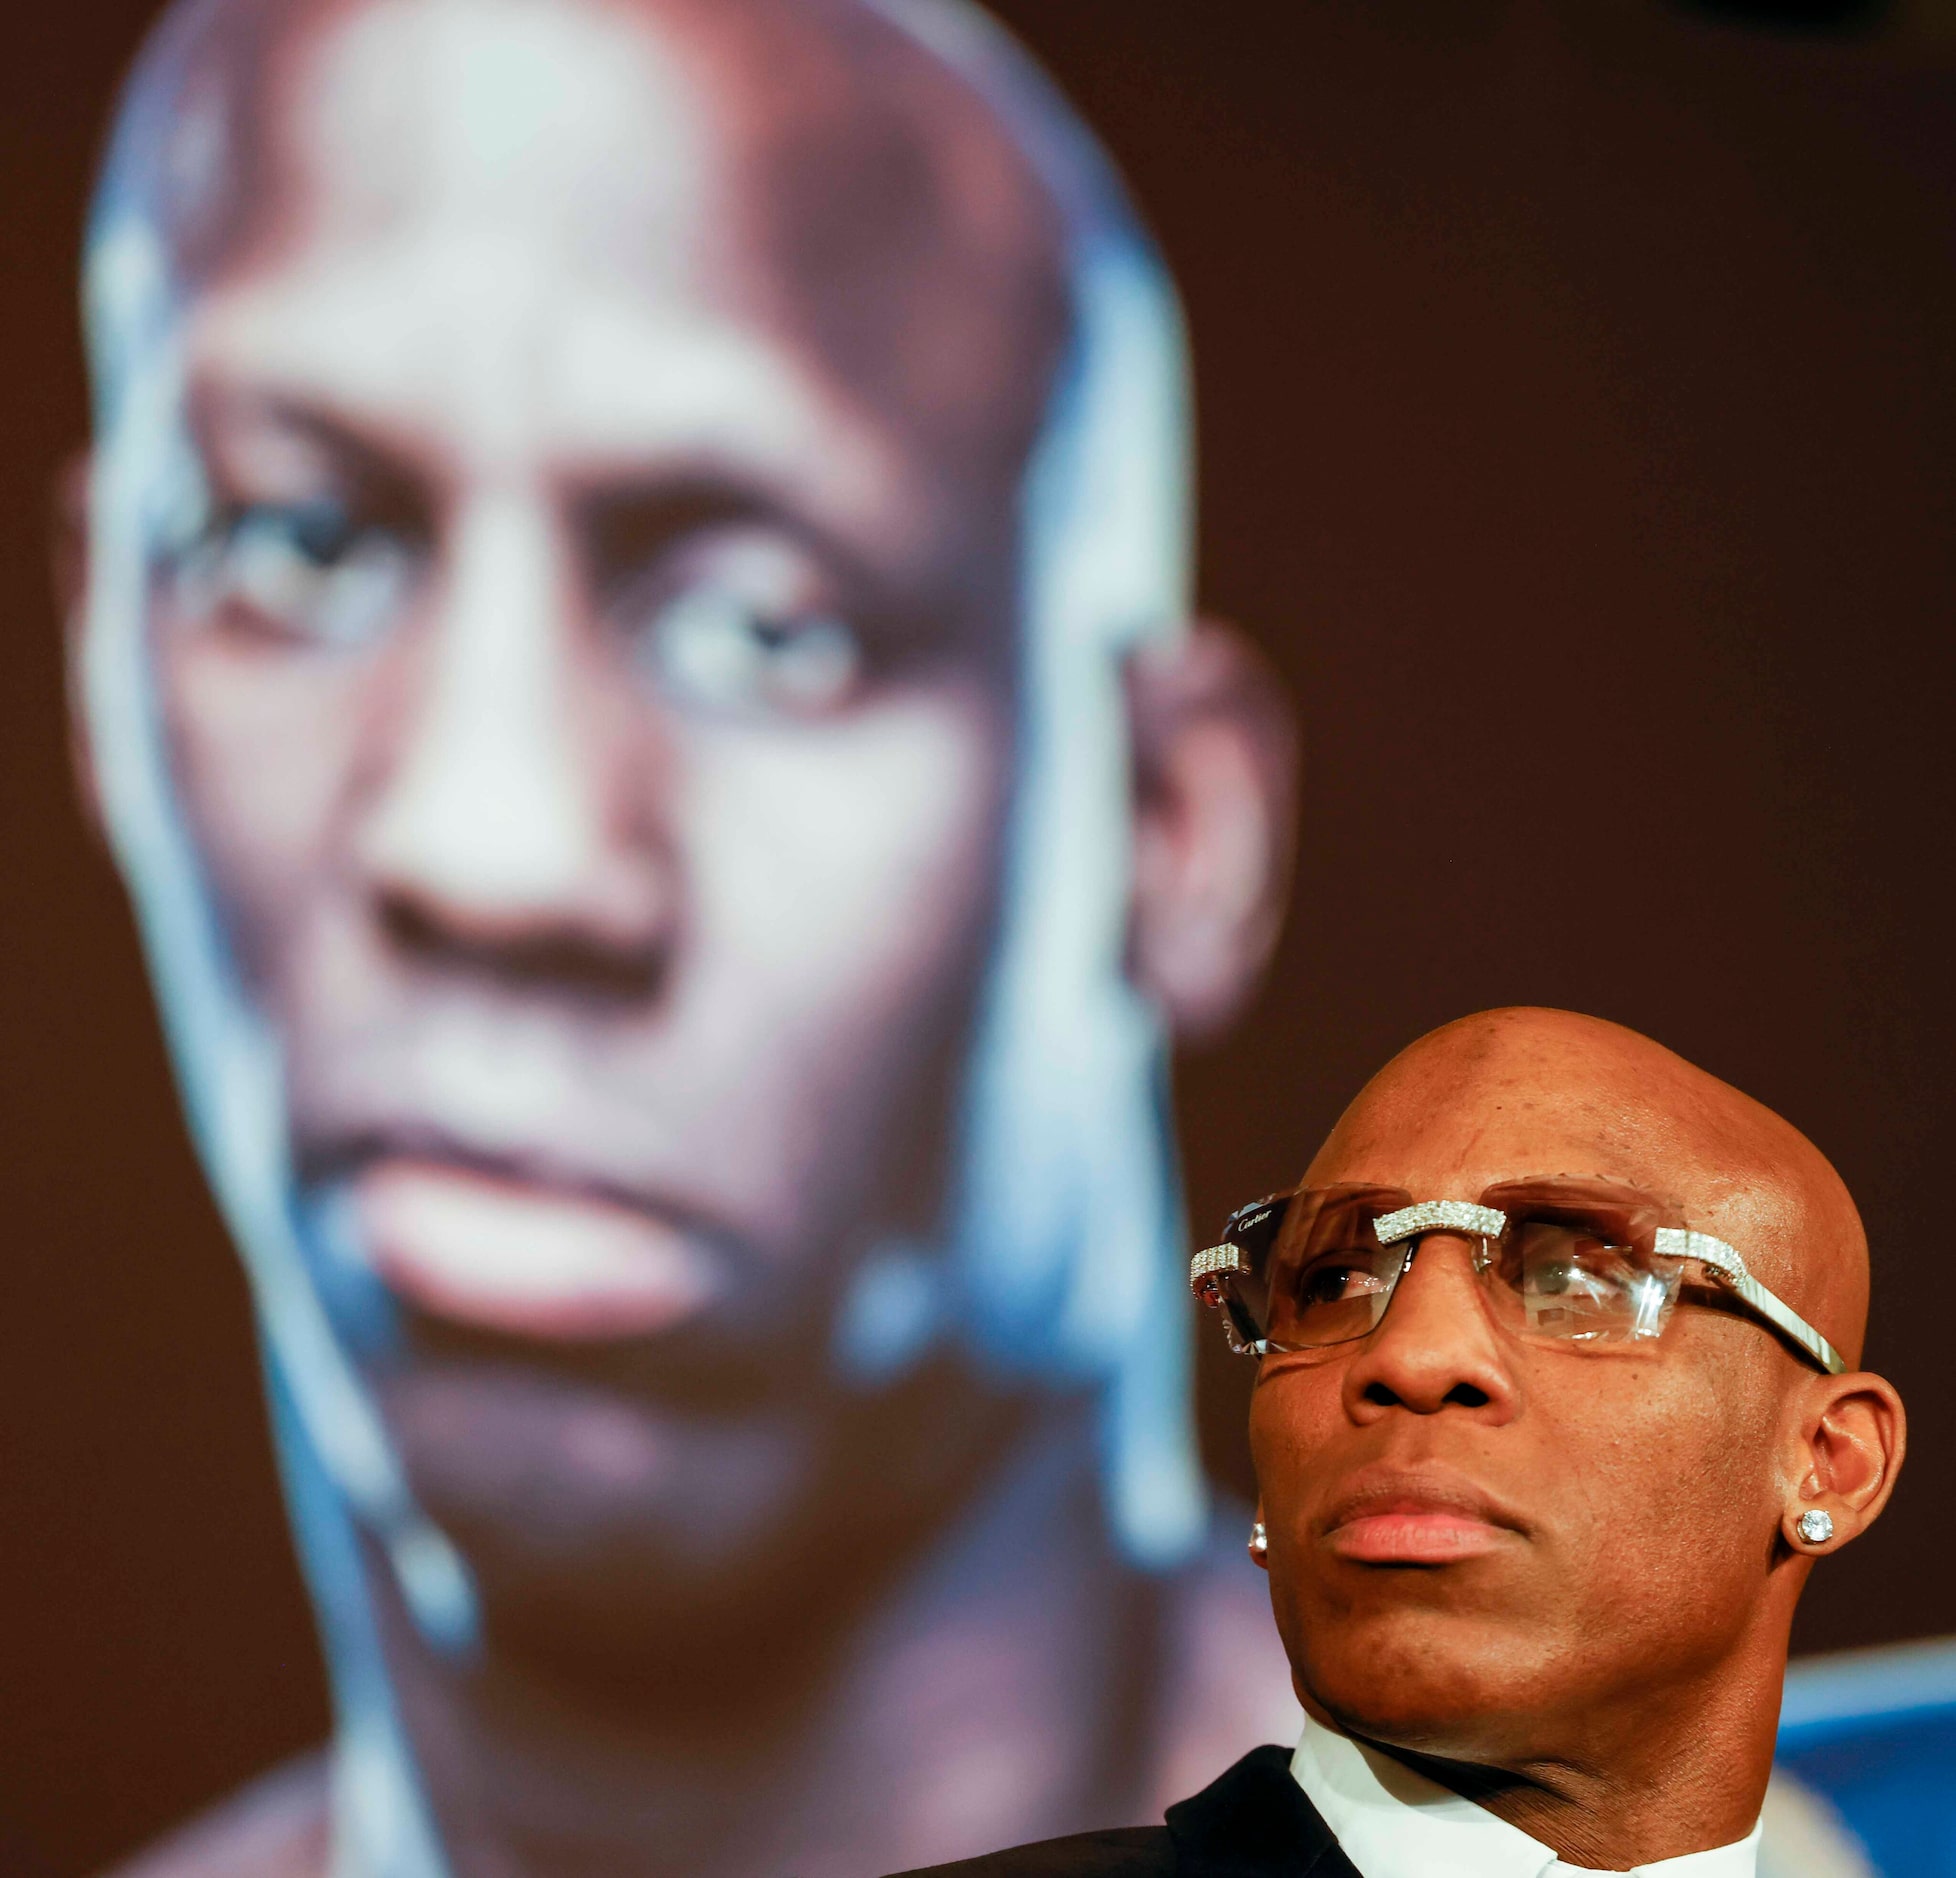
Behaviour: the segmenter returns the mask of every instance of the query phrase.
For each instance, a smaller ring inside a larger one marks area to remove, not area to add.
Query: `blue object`
[[[1831,1804],[1886,1878],[1956,1878],[1956,1638],[1806,1660],[1789,1669],[1779,1735],[1779,1763]]]

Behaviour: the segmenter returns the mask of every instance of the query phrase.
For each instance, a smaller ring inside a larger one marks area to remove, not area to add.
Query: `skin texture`
[[[1850,1543],[1882,1510],[1904,1453],[1904,1415],[1893,1387],[1870,1373],[1822,1376],[1752,1318],[1686,1300],[1656,1343],[1587,1349],[1521,1341],[1494,1317],[1459,1235],[1426,1237],[1379,1327],[1360,1343],[1264,1360],[1250,1413],[1274,1607],[1302,1702],[1317,1717],[1401,1754],[1581,1865],[1616,1870],[1741,1839],[1756,1819],[1767,1783],[1790,1621],[1815,1555]],[[1642,1036],[1594,1018],[1518,1008],[1469,1017],[1418,1040],[1377,1075],[1344,1114],[1305,1175],[1308,1185],[1375,1181],[1426,1198],[1473,1199],[1497,1181],[1568,1174],[1628,1183],[1681,1206],[1687,1222],[1733,1243],[1762,1280],[1857,1361],[1867,1308],[1868,1251],[1851,1198],[1825,1159],[1784,1120]],[[1361,1522],[1397,1512],[1424,1523],[1446,1556],[1416,1564],[1359,1558]],[[1832,1514],[1836,1536],[1823,1548],[1799,1540],[1794,1521],[1816,1505]]]
[[[890,1869],[1150,1802],[1188,1777],[1169,1711],[1249,1742],[1182,1663],[1179,1618],[1127,1583],[1100,1530],[1087,1422],[944,1358],[892,1388],[842,1387],[830,1367],[834,1321],[863,1255],[940,1217],[946,1141],[996,923],[1017,729],[1019,481],[1070,326],[1052,209],[1016,151],[962,85],[853,4],[379,0],[213,10],[149,85],[159,215],[185,285],[186,432],[214,511],[158,559],[148,623],[177,789],[247,991],[282,1040],[301,1199],[354,1278],[323,1290],[427,1510],[459,1546],[483,1601],[484,1651],[465,1667],[433,1657],[370,1570],[402,1709],[459,1872],[752,1871],[793,1849],[799,1871]],[[1260,668],[1234,635],[1202,628],[1128,672],[1136,746],[1131,974],[1185,1033],[1226,1019],[1264,964],[1283,897],[1293,746]],[[77,652],[86,623],[86,553],[73,556]],[[1140,1670],[1116,1647],[1123,1630],[1155,1638]]]

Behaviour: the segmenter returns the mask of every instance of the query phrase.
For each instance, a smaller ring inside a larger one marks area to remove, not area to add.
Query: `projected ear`
[[[70,761],[77,791],[89,824],[99,836],[103,823],[84,685],[83,664],[88,612],[89,572],[88,514],[91,455],[81,450],[68,459],[57,476],[53,492],[51,538],[53,583],[64,635]]]
[[[1295,827],[1298,743],[1293,714],[1277,675],[1240,633],[1206,621],[1177,643],[1146,647],[1131,656],[1127,674],[1135,763],[1135,834],[1129,965],[1136,983],[1158,1000],[1178,1037],[1197,1038],[1224,1025],[1255,987],[1276,940],[1288,891]]]

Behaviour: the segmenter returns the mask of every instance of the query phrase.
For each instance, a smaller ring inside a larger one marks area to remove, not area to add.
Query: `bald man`
[[[282,1464],[335,1689],[335,1751],[277,1778],[159,1853],[150,1873],[838,1878],[1155,1810],[1197,1773],[1295,1716],[1239,1546],[1212,1535],[1191,1428],[1180,1205],[1158,1092],[1169,1037],[1219,1023],[1256,980],[1285,897],[1289,740],[1248,648],[1187,621],[1183,354],[1171,285],[1101,152],[1036,70],[981,16],[928,0],[188,0],[163,17],[125,95],[90,228],[87,287],[98,418],[71,623],[84,780],[131,888],[196,1143],[254,1285]]]
[[[1345,1112],[1295,1190],[1242,1209],[1192,1279],[1259,1370],[1249,1427],[1261,1498],[1253,1537],[1306,1720],[1296,1751],[1260,1748],[1155,1828],[1063,1840],[949,1868],[970,1873],[1311,1873],[1316,1878],[1539,1878],[1573,1869],[1698,1878],[1753,1878],[1793,1610],[1814,1566],[1861,1535],[1886,1504],[1904,1453],[1903,1407],[1889,1382],[1856,1368],[1867,1307],[1868,1253],[1854,1205],[1833,1168],[1793,1127],[1752,1100],[1633,1031],[1569,1013],[1513,1008],[1464,1019],[1420,1039],[1380,1071]]]

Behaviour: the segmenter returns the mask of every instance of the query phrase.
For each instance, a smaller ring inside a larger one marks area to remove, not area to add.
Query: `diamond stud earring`
[[[1267,1531],[1263,1522],[1259,1520],[1252,1523],[1247,1544],[1249,1554],[1253,1560],[1260,1561],[1267,1555],[1268,1547]]]
[[[1834,1524],[1830,1515],[1823,1509],[1813,1508],[1803,1513],[1797,1522],[1797,1530],[1801,1538],[1812,1545],[1824,1544],[1832,1538],[1834,1533]]]

